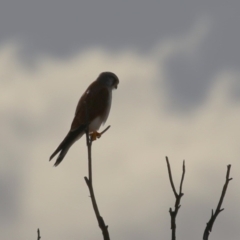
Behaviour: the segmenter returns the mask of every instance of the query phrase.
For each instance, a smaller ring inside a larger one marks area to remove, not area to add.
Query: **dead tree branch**
[[[93,188],[92,171],[92,153],[91,155],[92,139],[90,138],[89,129],[89,125],[88,110],[86,105],[86,120],[87,124],[86,133],[86,140],[88,152],[88,177],[85,176],[84,178],[89,190],[93,208],[98,222],[99,227],[101,230],[103,235],[103,239],[106,240],[110,240],[109,234],[108,231],[108,227],[109,226],[105,225],[104,219],[101,217],[97,204]],[[101,134],[105,133],[109,128],[110,126],[106,128]]]
[[[215,221],[219,213],[223,211],[224,209],[225,208],[221,208],[223,202],[227,189],[229,182],[233,179],[228,177],[230,176],[231,165],[228,165],[227,168],[226,178],[225,183],[223,187],[222,193],[216,209],[214,214],[213,208],[212,210],[211,217],[209,221],[208,220],[207,225],[204,232],[203,236],[203,240],[208,240],[208,238],[209,236]]]
[[[171,224],[172,236],[172,240],[176,240],[176,217],[178,213],[178,211],[181,205],[180,204],[181,199],[184,194],[182,193],[182,189],[185,173],[185,161],[183,161],[182,171],[182,175],[179,189],[179,193],[177,193],[172,177],[171,169],[170,164],[167,156],[166,159],[168,171],[169,178],[172,189],[176,199],[175,204],[175,208],[173,211],[171,207],[169,210],[169,211],[171,219]]]
[[[37,234],[37,240],[40,240],[41,238],[40,233],[40,229],[38,227]]]

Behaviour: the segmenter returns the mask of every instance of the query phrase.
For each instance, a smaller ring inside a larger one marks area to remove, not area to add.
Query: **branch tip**
[[[203,238],[203,240],[208,240],[209,235],[212,230],[212,228],[217,217],[219,213],[223,211],[224,209],[225,208],[221,208],[228,186],[228,184],[232,179],[233,178],[229,178],[230,173],[231,165],[227,165],[227,170],[225,183],[224,183],[221,195],[217,206],[215,212],[214,212],[212,208],[212,212],[210,220],[207,223],[207,225],[204,231]]]
[[[175,207],[174,212],[171,207],[169,211],[170,212],[171,220],[172,238],[172,240],[175,240],[176,238],[176,217],[181,206],[180,203],[181,199],[184,194],[182,193],[182,189],[185,173],[185,160],[183,160],[182,169],[182,175],[179,188],[179,193],[177,193],[174,185],[172,177],[171,168],[168,158],[167,156],[166,158],[167,166],[170,183],[175,197],[176,198],[175,203]]]
[[[100,131],[100,135],[102,135],[107,131],[108,131],[111,126],[109,124],[109,126],[105,128],[101,133]]]

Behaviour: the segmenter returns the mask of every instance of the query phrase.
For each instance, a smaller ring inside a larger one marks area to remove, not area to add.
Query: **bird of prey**
[[[54,166],[58,166],[61,162],[67,153],[70,147],[78,140],[82,137],[88,127],[90,133],[93,140],[100,137],[100,133],[97,132],[101,125],[105,123],[108,117],[110,111],[112,99],[112,90],[117,88],[119,81],[118,77],[114,73],[110,72],[102,72],[94,82],[90,84],[90,85],[79,100],[71,126],[70,130],[66,136],[57,148],[50,157],[49,162],[56,154],[60,153],[59,154],[55,163]]]

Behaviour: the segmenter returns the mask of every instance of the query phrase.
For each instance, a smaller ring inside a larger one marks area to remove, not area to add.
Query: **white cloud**
[[[123,236],[130,237],[121,230],[126,227],[130,234],[146,234],[150,229],[161,237],[170,235],[168,210],[173,204],[173,196],[169,185],[164,155],[169,155],[175,179],[180,179],[182,159],[186,159],[187,172],[184,187],[185,194],[182,205],[189,204],[181,209],[180,214],[184,216],[184,211],[191,215],[203,228],[210,214],[210,209],[215,207],[225,175],[226,164],[233,164],[234,181],[226,197],[226,214],[220,218],[230,218],[227,211],[237,206],[240,196],[237,186],[240,181],[238,172],[239,166],[239,137],[240,103],[232,101],[228,89],[239,77],[239,73],[231,71],[216,73],[216,80],[203,104],[193,112],[183,115],[168,111],[167,102],[170,96],[165,86],[166,77],[164,73],[164,67],[169,56],[180,51],[188,51],[188,44],[198,49],[202,36],[195,28],[196,38],[191,33],[180,41],[171,41],[171,51],[167,51],[166,43],[160,44],[157,51],[144,55],[130,50],[112,53],[99,49],[87,50],[66,60],[54,59],[43,55],[34,71],[22,64],[15,46],[2,47],[0,54],[0,113],[2,120],[3,131],[0,139],[3,150],[1,154],[1,173],[17,174],[18,178],[12,183],[20,188],[17,195],[18,221],[12,226],[9,222],[8,230],[3,230],[1,234],[14,239],[18,236],[24,239],[34,238],[33,232],[40,226],[42,233],[42,237],[52,239],[82,239],[98,237],[100,233],[91,206],[88,191],[83,179],[87,172],[85,139],[82,139],[73,146],[61,165],[57,168],[52,168],[52,162],[48,163],[49,156],[68,131],[78,98],[88,85],[101,71],[110,70],[116,73],[120,79],[119,89],[114,92],[112,109],[108,123],[113,126],[93,147],[95,189],[100,210],[110,228],[110,233],[120,240]],[[230,231],[231,226],[224,226],[220,231]],[[193,221],[186,219],[184,224],[193,226]],[[200,237],[203,229],[198,229]],[[200,214],[198,220],[193,216]],[[202,211],[206,211],[206,215],[201,215]],[[239,222],[240,216],[234,220]],[[8,191],[15,191],[14,187]]]

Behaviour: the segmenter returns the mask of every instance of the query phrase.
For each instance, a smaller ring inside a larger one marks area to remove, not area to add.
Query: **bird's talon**
[[[101,137],[101,134],[97,132],[94,132],[90,134],[91,140],[91,141],[95,141],[96,139]]]

